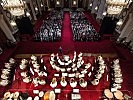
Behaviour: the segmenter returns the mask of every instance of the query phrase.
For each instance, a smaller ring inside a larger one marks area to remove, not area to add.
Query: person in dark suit
[[[60,54],[61,53],[62,55],[62,47],[60,46],[58,50]]]

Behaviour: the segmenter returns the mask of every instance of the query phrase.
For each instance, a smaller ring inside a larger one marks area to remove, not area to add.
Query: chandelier
[[[22,0],[2,0],[3,2],[3,8],[10,11],[11,14],[15,16],[20,16],[24,14],[24,8],[25,10],[24,5],[24,4]]]
[[[116,15],[120,13],[124,7],[126,7],[129,2],[129,0],[106,0],[107,6],[107,13],[112,15]]]

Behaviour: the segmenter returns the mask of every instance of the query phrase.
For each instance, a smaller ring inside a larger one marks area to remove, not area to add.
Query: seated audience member
[[[58,40],[59,41],[61,37],[61,31],[62,25],[63,11],[61,10],[62,11],[58,11],[54,12],[56,11],[51,11],[49,15],[50,15],[49,19],[48,17],[47,20],[43,21],[43,24],[42,25],[36,33],[35,32],[34,39],[38,41],[38,40],[41,41],[53,41]]]
[[[85,88],[87,86],[87,82],[82,78],[80,78],[79,83],[81,87]]]
[[[77,86],[77,82],[73,79],[75,78],[71,78],[70,81],[70,85],[73,89],[74,88]]]
[[[73,33],[73,40],[78,41],[95,41],[100,39],[100,34],[96,32],[96,31],[93,27],[88,21],[85,17],[83,12],[81,12],[71,11],[70,13],[71,21],[71,25]]]
[[[65,79],[65,77],[61,77],[60,85],[61,84],[64,88],[67,84],[67,83]]]
[[[50,84],[51,87],[54,88],[58,85],[57,84],[56,78],[53,78],[51,83]]]

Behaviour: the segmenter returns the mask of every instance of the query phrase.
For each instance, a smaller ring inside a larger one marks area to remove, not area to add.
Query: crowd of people
[[[63,12],[62,10],[58,11],[57,10],[53,10],[49,15],[45,21],[44,20],[42,25],[37,32],[36,32],[34,36],[34,40],[39,41],[57,41],[61,39],[61,30],[62,26]],[[73,36],[73,40],[76,41],[96,41],[100,39],[100,34],[96,32],[96,31],[93,27],[89,22],[85,16],[83,12],[79,11],[70,11],[71,26],[72,28]]]
[[[100,34],[96,32],[96,31],[91,24],[90,22],[89,24],[89,22],[85,16],[83,12],[77,11],[71,11],[70,13],[71,21],[71,25],[73,33],[73,40],[78,41],[96,41],[100,39]]]
[[[22,81],[26,83],[33,82],[33,83],[35,87],[39,85],[39,84],[41,85],[45,85],[46,83],[45,78],[46,80],[47,74],[47,70],[43,62],[43,58],[39,57],[41,58],[37,58],[36,56],[32,55],[30,60],[29,61],[25,59],[22,59],[20,64],[19,67],[19,74],[20,74],[19,76]]]
[[[119,62],[119,59],[117,59],[113,60],[111,67],[110,74],[109,74],[108,75],[108,68],[105,61],[103,57],[99,55],[99,56],[93,58],[92,62],[84,60],[86,59],[83,53],[81,52],[77,54],[77,53],[78,52],[74,51],[73,57],[72,57],[68,55],[59,56],[57,52],[57,54],[52,53],[48,59],[46,59],[41,55],[40,57],[34,56],[36,55],[31,55],[29,60],[23,58],[19,64],[19,68],[15,67],[17,62],[12,58],[9,59],[9,63],[5,63],[5,66],[3,70],[2,68],[2,72],[0,82],[0,86],[6,86],[10,83],[12,83],[12,81],[10,80],[14,79],[13,81],[17,80],[18,82],[21,81],[25,83],[32,83],[34,87],[42,86],[47,85],[54,89],[55,88],[60,85],[64,88],[68,85],[70,85],[71,88],[75,88],[79,85],[80,87],[85,88],[91,83],[93,85],[98,85],[102,79],[103,78],[107,78],[103,80],[105,81],[108,81],[109,79],[109,75],[111,76],[110,80],[111,90],[112,91],[116,91],[120,89],[123,81],[122,74]],[[38,97],[39,98],[43,97],[44,94],[44,91],[40,90],[40,93],[41,95],[41,91],[43,95]],[[4,94],[4,98],[12,98],[11,96],[5,95]],[[49,64],[45,64],[48,60]],[[13,77],[11,78],[10,76],[15,76]],[[13,94],[16,95],[16,92]],[[34,89],[33,92],[34,94]],[[26,100],[28,99],[23,99]]]
[[[60,40],[61,36],[62,21],[63,15],[63,11],[59,11],[55,10],[51,12],[50,13],[46,20],[44,21],[43,22],[42,26],[41,26],[37,32],[36,32],[34,36],[34,40],[39,41],[56,41]]]
[[[15,72],[16,62],[13,58],[10,58],[8,63],[5,63],[4,68],[0,70],[2,70],[0,77],[0,86],[6,86],[12,83],[14,77],[13,73]]]

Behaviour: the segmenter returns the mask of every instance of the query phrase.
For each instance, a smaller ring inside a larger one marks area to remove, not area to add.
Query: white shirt
[[[63,82],[62,80],[60,83],[64,88],[67,84],[67,82],[65,81]]]
[[[77,82],[70,82],[70,86],[73,88],[77,86]]]
[[[50,85],[53,89],[54,88],[57,86],[57,82],[52,83],[51,81]]]
[[[83,88],[87,86],[87,82],[86,81],[79,84],[81,85],[79,86],[83,87]]]

